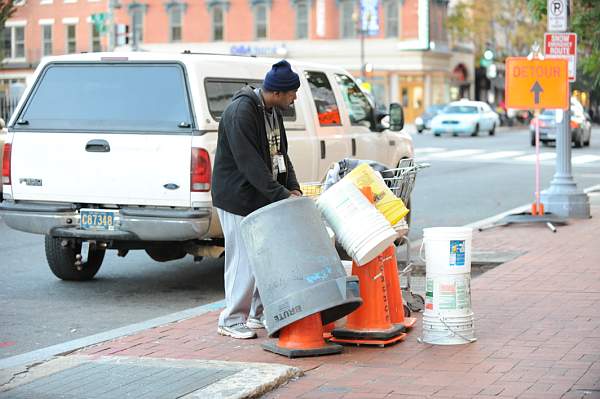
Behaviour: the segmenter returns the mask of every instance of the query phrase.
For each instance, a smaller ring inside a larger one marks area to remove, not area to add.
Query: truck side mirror
[[[391,103],[389,107],[389,122],[391,131],[401,131],[404,126],[404,114],[402,106],[398,103]]]

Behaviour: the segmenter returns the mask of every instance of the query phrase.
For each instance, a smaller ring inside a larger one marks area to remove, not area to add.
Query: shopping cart
[[[399,162],[398,167],[393,169],[386,169],[381,172],[383,179],[394,194],[404,202],[408,206],[415,183],[418,170],[431,166],[424,163],[419,164],[415,163],[413,159],[404,159]],[[409,225],[404,219],[400,222],[405,226],[394,226],[399,233],[399,239],[397,242],[397,247],[406,244],[406,254],[404,259],[398,261],[398,266],[403,268],[398,273],[405,278],[405,283],[401,285],[402,295],[405,305],[405,315],[409,317],[411,312],[419,312],[424,310],[425,301],[422,295],[416,294],[411,291],[411,277],[413,265],[410,259],[411,247],[408,235]]]

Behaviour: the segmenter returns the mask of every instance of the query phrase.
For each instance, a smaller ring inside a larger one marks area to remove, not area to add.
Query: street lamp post
[[[366,81],[365,54],[364,50],[365,34],[364,28],[362,22],[362,14],[361,12],[360,25],[359,31],[360,37],[360,52],[361,74],[361,78],[363,82]]]

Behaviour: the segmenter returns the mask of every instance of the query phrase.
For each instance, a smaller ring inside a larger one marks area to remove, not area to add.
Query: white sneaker
[[[221,335],[228,336],[237,339],[249,339],[256,338],[257,334],[253,331],[249,329],[244,323],[239,323],[232,326],[219,326],[217,332]]]
[[[248,328],[256,330],[257,329],[263,329],[266,327],[265,326],[262,320],[257,318],[253,318],[249,317],[246,322],[246,325]]]

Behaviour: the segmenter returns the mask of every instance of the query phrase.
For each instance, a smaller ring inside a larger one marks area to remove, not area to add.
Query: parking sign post
[[[563,120],[556,134],[556,171],[548,189],[541,193],[541,200],[547,210],[563,217],[582,218],[590,218],[590,212],[589,197],[582,190],[578,189],[572,174],[571,151],[572,142],[570,100],[571,94],[569,85],[567,85],[567,93],[569,100],[569,105],[563,113]],[[568,31],[570,9],[568,0],[548,0],[548,29],[550,33],[546,33],[544,48],[547,58],[558,57],[570,59],[571,65],[570,81],[575,81],[576,43],[576,35],[568,33],[559,33]]]

